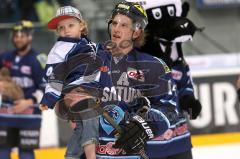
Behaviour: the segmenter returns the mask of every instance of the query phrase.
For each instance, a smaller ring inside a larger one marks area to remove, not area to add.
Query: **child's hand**
[[[70,127],[73,129],[77,128],[76,127],[76,122],[70,121],[69,124],[70,122]]]
[[[40,104],[39,108],[41,111],[48,110],[48,106],[44,104]]]

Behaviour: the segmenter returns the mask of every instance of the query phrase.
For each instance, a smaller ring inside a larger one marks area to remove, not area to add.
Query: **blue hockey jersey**
[[[185,119],[178,111],[178,101],[176,87],[171,77],[171,74],[166,65],[163,61],[152,56],[133,50],[127,55],[119,57],[112,57],[110,52],[98,50],[97,55],[103,58],[105,70],[101,72],[100,83],[103,90],[101,101],[106,103],[104,107],[119,125],[124,124],[128,118],[128,114],[131,109],[128,104],[130,102],[139,95],[144,95],[149,97],[152,105],[151,111],[149,113],[149,121],[157,130],[158,135],[152,140],[147,142],[147,155],[151,158],[158,158],[176,153],[168,150],[168,143],[190,135],[186,127]],[[102,116],[100,119],[100,135],[99,142],[97,149],[98,158],[141,158],[138,156],[126,156],[125,152],[121,150],[112,148],[115,140],[113,133],[114,129]],[[180,153],[191,147],[191,143],[181,140],[173,145]],[[151,84],[160,84],[159,90],[164,89],[162,83],[167,81],[171,84],[171,88],[166,92],[157,91],[152,94],[150,93],[155,89],[151,88]],[[165,68],[163,72],[161,71],[161,67]],[[147,90],[151,90],[150,92],[141,90]]]
[[[106,51],[102,45],[97,45],[96,48],[95,56],[102,60],[103,65],[99,68],[100,74],[100,78],[98,81],[98,86],[100,84],[101,98],[104,108],[115,120],[120,125],[124,124],[132,108],[127,104],[140,95],[148,96],[152,104],[152,108],[149,113],[150,121],[158,130],[156,138],[148,142],[147,153],[150,157],[158,158],[186,151],[191,148],[191,144],[185,118],[178,112],[178,101],[176,87],[172,80],[171,74],[165,63],[161,60],[146,54],[133,50],[128,55],[116,57],[113,57],[110,52]],[[98,158],[141,158],[138,156],[128,156],[121,150],[111,148],[115,140],[116,140],[113,134],[114,129],[102,116],[100,119],[100,135],[99,142],[97,149]],[[80,76],[68,85],[81,85],[84,78]],[[168,85],[172,88],[167,91],[160,91]],[[80,53],[84,53],[80,46],[76,52]],[[159,89],[153,89],[157,84]],[[172,149],[168,149],[170,145]],[[81,67],[81,72],[84,72]],[[78,75],[83,75],[82,73]]]
[[[39,102],[39,96],[42,92],[44,90],[45,84],[43,80],[44,69],[46,61],[46,55],[37,53],[34,49],[31,49],[26,55],[22,56],[18,56],[16,50],[11,51],[0,54],[0,68],[5,67],[9,69],[12,78],[23,90],[25,99],[32,98],[35,102]],[[0,126],[8,127],[12,127],[39,128],[41,124],[41,118],[40,111],[38,108],[37,104],[36,107],[28,108],[34,111],[30,113],[15,114],[9,113],[4,113],[0,114]],[[12,106],[12,102],[4,103]],[[1,105],[4,106],[6,105]]]
[[[16,50],[9,52],[7,52],[0,54],[0,68],[5,67],[9,69],[13,80],[23,89],[25,98],[31,98],[35,100],[37,99],[34,95],[37,89],[38,90],[43,90],[45,86],[43,81],[43,77],[45,64],[46,55],[37,53],[34,49],[32,49],[24,56],[18,56]]]
[[[95,44],[90,41],[87,37],[83,37],[80,39],[61,37],[60,36],[48,55],[47,63],[45,69],[45,79],[47,82],[44,95],[42,99],[41,104],[46,104],[49,108],[53,108],[56,103],[61,97],[62,85],[62,81],[59,81],[57,87],[52,84],[50,84],[49,79],[52,74],[53,71],[56,66],[63,63],[67,61],[67,59],[79,53],[80,52],[90,52],[94,50],[95,48]],[[71,73],[76,75],[78,74],[76,71],[75,73]]]
[[[113,57],[110,52],[106,51],[101,45],[97,45],[98,51],[97,49],[96,56],[102,60],[103,66],[98,70],[101,72],[99,82],[101,93],[101,99],[104,108],[115,120],[120,126],[124,124],[128,118],[132,108],[127,104],[135,98],[142,95],[149,97],[153,106],[149,114],[149,122],[158,130],[156,138],[148,142],[147,153],[150,157],[154,157],[156,158],[170,155],[176,153],[176,150],[172,151],[168,151],[170,141],[171,142],[190,135],[186,125],[185,120],[178,111],[178,101],[176,87],[172,80],[171,74],[165,63],[161,60],[149,55],[133,50],[127,55],[123,56]],[[97,147],[97,154],[98,158],[141,158],[138,156],[126,156],[125,152],[121,150],[112,148],[113,143],[116,139],[114,136],[114,128],[102,117],[100,117],[100,134],[99,143]],[[180,140],[171,145],[176,148],[179,153],[191,148],[191,143]],[[82,83],[77,80],[71,83],[77,85]],[[165,86],[169,84],[170,89],[164,91]],[[153,88],[158,85],[158,90]]]

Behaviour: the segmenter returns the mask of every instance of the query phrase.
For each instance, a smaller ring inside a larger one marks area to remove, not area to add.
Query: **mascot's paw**
[[[196,99],[193,96],[187,95],[180,98],[180,109],[185,111],[190,115],[190,119],[196,119],[200,113],[202,108],[200,101]]]

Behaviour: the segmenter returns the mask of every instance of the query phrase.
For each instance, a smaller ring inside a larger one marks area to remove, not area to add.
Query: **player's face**
[[[128,41],[131,42],[133,38],[133,34],[134,32],[132,28],[133,28],[132,20],[128,17],[124,15],[118,14],[113,18],[111,26],[111,38],[112,42],[114,42],[119,46],[120,43],[124,41]]]
[[[84,26],[83,25],[78,19],[74,18],[67,18],[69,19],[65,19],[59,22],[57,27],[57,31],[60,37],[66,37],[75,38],[79,38],[81,37],[81,33],[83,29]]]
[[[12,37],[13,43],[16,49],[22,51],[20,50],[24,50],[31,44],[32,38],[32,36],[20,31],[13,33],[13,39]]]

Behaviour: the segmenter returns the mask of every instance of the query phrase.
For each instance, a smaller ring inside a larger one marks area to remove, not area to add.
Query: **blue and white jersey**
[[[96,47],[96,53],[94,59],[100,59],[100,63],[100,67],[96,67],[96,72],[100,72],[100,76],[98,82],[96,83],[101,93],[99,94],[104,108],[114,119],[121,127],[126,122],[129,116],[135,109],[128,104],[135,98],[142,95],[149,97],[152,107],[148,114],[150,124],[156,128],[157,137],[147,143],[147,153],[149,157],[157,158],[177,153],[175,151],[182,152],[187,149],[191,148],[191,144],[185,144],[185,141],[181,140],[173,142],[186,136],[190,135],[187,130],[185,123],[182,119],[182,117],[178,110],[178,99],[176,87],[169,69],[163,61],[150,55],[133,50],[127,55],[113,57],[110,52],[106,51],[102,45],[98,44]],[[99,133],[100,131],[99,143],[97,146],[97,154],[98,158],[141,158],[138,156],[127,156],[123,150],[111,148],[115,141],[114,132],[115,129],[102,117],[100,117],[100,126]],[[71,81],[70,85],[82,85],[82,79],[89,79],[82,76],[83,69],[81,66],[79,71],[81,76],[75,80]],[[73,59],[65,62],[72,62],[79,57],[79,54],[74,54]],[[84,52],[79,45],[78,53],[84,53]],[[97,65],[93,61],[89,61],[88,65]],[[169,151],[169,145],[171,145],[171,151]],[[168,144],[174,142],[174,144]]]
[[[52,73],[56,66],[65,62],[71,57],[78,54],[78,53],[85,52],[94,52],[95,48],[95,44],[85,37],[80,38],[82,39],[66,38],[60,37],[51,50],[48,56],[47,62],[45,70],[45,79],[47,82],[45,90],[45,93],[42,99],[41,103],[44,104],[48,105],[49,108],[53,108],[57,101],[60,99],[61,95],[63,81],[59,81],[57,82],[59,85],[55,87],[51,83],[50,85],[49,80],[51,77]]]
[[[26,99],[30,98],[34,99],[34,102],[36,100],[36,96],[33,94],[38,90],[44,90],[45,84],[43,81],[44,69],[46,61],[46,55],[37,53],[34,49],[30,49],[30,50],[27,54],[23,56],[19,56],[16,51],[16,50],[10,52],[6,52],[2,54],[0,54],[0,68],[3,67],[9,68],[12,79],[23,89],[24,95]]]
[[[172,71],[172,78],[177,85],[178,97],[179,99],[185,95],[189,95],[194,96],[193,92],[193,83],[190,74],[189,68],[183,61],[183,55],[181,45],[181,43],[173,43],[167,50],[167,44],[170,44],[162,41],[154,40],[154,36],[149,35],[146,39],[146,43],[140,50],[148,53],[154,56],[160,57],[162,59],[171,67]],[[191,141],[191,135],[188,129],[187,119],[181,112],[178,118],[178,123],[175,127],[168,130],[162,137],[161,145],[156,152],[158,151],[162,153],[161,157],[166,157],[170,156],[175,155],[182,152],[191,151],[192,146]],[[179,103],[178,106],[179,108]]]
[[[177,85],[177,86],[179,97],[180,98],[186,95],[194,96],[193,81],[191,77],[189,66],[183,61],[178,61],[180,62],[175,62],[172,68],[172,76],[174,80]]]
[[[130,113],[131,116],[132,109],[129,103],[135,98],[142,95],[149,97],[152,107],[148,114],[150,124],[156,128],[157,132],[156,138],[155,138],[147,143],[147,153],[150,158],[158,158],[176,153],[168,150],[169,143],[185,136],[189,136],[185,123],[182,123],[182,119],[181,115],[178,111],[178,100],[176,88],[171,76],[171,73],[165,63],[161,60],[149,55],[133,50],[127,55],[118,57],[113,57],[109,52],[101,50],[97,50],[97,56],[101,57],[104,65],[101,67],[105,68],[101,71],[100,84],[103,92],[101,99],[103,103],[104,109],[108,111],[108,112],[121,127],[128,119]],[[111,148],[116,139],[114,136],[114,128],[102,117],[100,117],[100,134],[99,143],[97,147],[97,158],[141,158],[138,156],[127,156],[123,150]],[[180,142],[173,142],[177,144],[170,145],[177,149],[184,150],[189,148],[192,145],[186,144],[181,140]],[[159,91],[155,91],[151,86],[151,84],[160,84]],[[171,86],[165,91],[165,85]],[[146,91],[149,87],[151,91]]]
[[[0,54],[0,68],[5,67],[9,69],[12,79],[23,89],[25,100],[30,98],[37,102],[40,102],[41,95],[42,95],[44,90],[45,84],[43,81],[44,69],[46,62],[46,54],[40,54],[33,49],[30,49],[28,53],[23,56],[19,56],[16,50],[11,51]],[[30,107],[20,114],[13,114],[7,111],[3,111],[0,115],[0,126],[6,127],[25,128],[39,128],[41,124],[41,116],[37,104],[36,107]],[[8,108],[4,104],[9,105],[9,108],[13,105],[12,101],[4,101],[7,102],[2,105],[2,110],[7,110]]]

